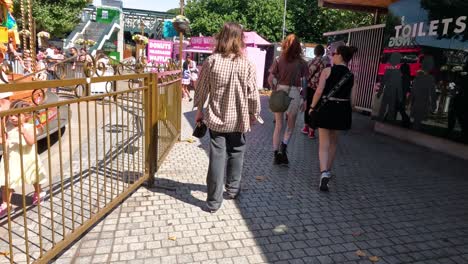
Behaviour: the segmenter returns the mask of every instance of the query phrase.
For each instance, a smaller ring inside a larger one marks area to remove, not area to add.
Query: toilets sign
[[[169,41],[154,40],[150,39],[147,48],[148,46],[148,60],[149,62],[158,63],[166,63],[172,56],[173,47],[173,43]]]
[[[404,46],[409,44],[411,40],[417,37],[434,37],[450,35],[457,35],[465,33],[467,29],[467,22],[468,24],[467,16],[459,16],[461,17],[447,18],[438,20],[434,20],[427,22],[421,22],[406,24],[399,25],[394,27],[395,31],[395,36],[390,38],[389,46]],[[405,19],[403,16],[401,20],[404,24]]]

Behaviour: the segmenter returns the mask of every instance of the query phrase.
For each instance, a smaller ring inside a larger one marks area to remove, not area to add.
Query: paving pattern
[[[264,125],[257,125],[248,136],[248,149],[245,160],[242,194],[238,200],[226,200],[221,210],[212,215],[201,209],[206,198],[205,180],[208,163],[207,138],[191,143],[183,140],[190,138],[194,114],[191,103],[184,101],[183,131],[182,142],[176,144],[157,174],[156,188],[140,188],[84,236],[56,259],[54,263],[237,263],[372,263],[371,259],[380,263],[468,263],[468,162],[454,158],[373,133],[369,117],[354,115],[354,129],[341,135],[337,159],[333,170],[335,175],[329,193],[318,192],[317,141],[308,139],[297,128],[289,147],[290,167],[279,167],[272,165],[271,137],[273,128],[272,115],[267,109],[267,98],[262,96]]]

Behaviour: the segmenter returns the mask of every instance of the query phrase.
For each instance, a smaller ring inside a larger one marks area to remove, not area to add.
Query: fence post
[[[180,85],[179,88],[176,93],[177,95],[177,110],[178,114],[177,119],[177,125],[178,141],[181,141],[181,137],[182,121],[182,84],[181,80],[179,81]],[[182,80],[182,76],[181,74],[181,78]],[[183,72],[182,70],[181,72]]]
[[[154,184],[154,162],[153,162],[155,155],[155,143],[153,139],[153,134],[156,132],[152,129],[154,128],[153,119],[153,110],[154,106],[152,98],[153,98],[154,86],[155,85],[152,74],[148,74],[144,79],[144,86],[148,89],[145,89],[144,96],[144,100],[145,124],[145,128],[144,132],[145,136],[145,173],[147,177],[147,182],[149,187],[152,187]]]
[[[145,78],[145,85],[148,89],[144,99],[147,104],[147,107],[145,107],[146,121],[145,135],[146,161],[146,171],[148,175],[148,186],[152,187],[154,184],[154,176],[156,172],[158,164],[158,114],[159,102],[158,79],[158,74],[148,74],[149,78]]]

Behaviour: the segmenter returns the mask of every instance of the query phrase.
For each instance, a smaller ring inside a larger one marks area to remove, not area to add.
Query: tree
[[[373,16],[367,13],[333,9],[319,7],[316,0],[288,0],[290,18],[296,23],[294,23],[293,32],[300,36],[304,42],[311,42],[322,43],[326,40],[323,36],[323,33],[327,32],[359,27],[373,24]]]
[[[92,0],[31,0],[32,4],[33,16],[36,22],[36,32],[45,31],[50,32],[52,37],[61,38],[66,37],[75,28],[79,21],[82,10],[87,4],[92,3]],[[17,21],[20,28],[22,28],[22,19],[20,5],[20,0],[14,0],[14,13],[13,15]]]
[[[171,14],[178,15],[180,14],[180,8],[173,8],[166,11],[166,12]]]
[[[200,33],[204,35],[212,35],[218,31],[224,22],[233,21],[241,23],[247,29],[254,30],[266,38],[270,41],[280,41],[282,36],[283,17],[284,9],[284,0],[193,0],[188,2],[186,9],[186,15],[192,22],[192,34],[197,35]],[[317,0],[288,0],[286,23],[287,32],[294,32],[306,42],[317,42],[321,43],[325,40],[323,36],[323,32],[338,30],[353,27],[368,25],[372,24],[372,15],[365,13],[359,13],[318,7]]]
[[[185,11],[186,16],[190,19],[191,22],[192,34],[197,35],[200,33],[204,35],[212,35],[218,31],[224,22],[235,21],[240,23],[246,26],[246,21],[245,14],[248,0],[194,0],[188,2]]]

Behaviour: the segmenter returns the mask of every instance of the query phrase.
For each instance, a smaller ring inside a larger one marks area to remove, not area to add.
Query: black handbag
[[[207,131],[207,127],[204,122],[200,121],[199,123],[198,121],[192,135],[195,137],[199,138],[203,138]]]

